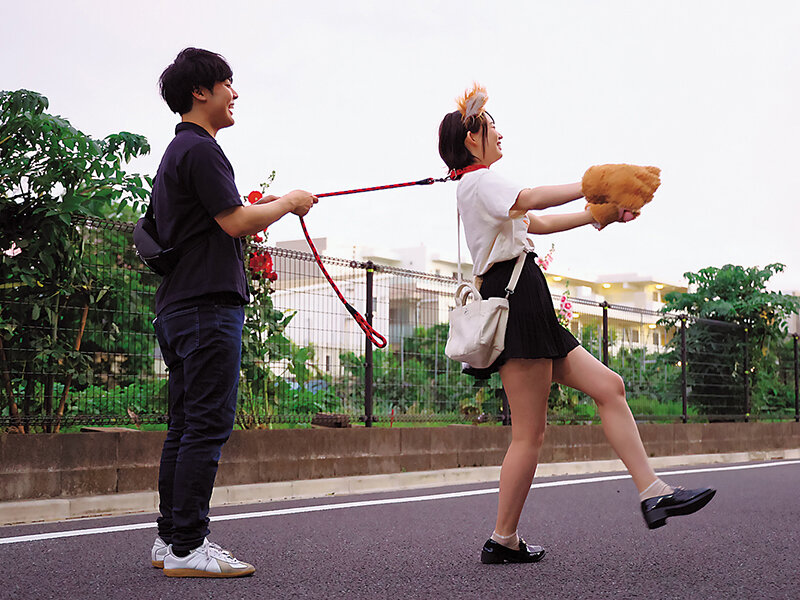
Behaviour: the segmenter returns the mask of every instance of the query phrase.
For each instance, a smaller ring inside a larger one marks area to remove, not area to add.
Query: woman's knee
[[[613,389],[615,394],[624,398],[626,394],[625,382],[623,378],[618,374],[614,372],[613,385]]]
[[[514,429],[512,424],[512,441],[527,446],[533,450],[538,451],[543,445],[546,427],[546,423],[537,424],[527,427]]]
[[[618,402],[626,403],[626,398],[625,383],[622,377],[615,372],[611,371],[607,375],[607,379],[603,383],[601,393],[594,398],[598,404],[603,405]]]

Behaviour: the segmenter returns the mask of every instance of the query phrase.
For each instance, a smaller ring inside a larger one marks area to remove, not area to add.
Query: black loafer
[[[642,513],[649,529],[654,529],[665,525],[667,517],[692,514],[702,508],[715,496],[716,490],[707,488],[689,490],[682,488],[675,488],[673,493],[644,500],[641,504]]]
[[[526,563],[532,563],[540,561],[545,556],[545,550],[540,546],[534,546],[528,547],[526,543],[520,537],[519,550],[514,550],[496,542],[490,538],[484,545],[481,554],[481,562],[485,564]]]

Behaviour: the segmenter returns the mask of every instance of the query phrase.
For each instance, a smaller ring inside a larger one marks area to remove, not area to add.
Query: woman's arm
[[[539,234],[546,234],[564,231],[579,227],[585,225],[595,223],[590,211],[585,210],[578,213],[574,213],[551,215],[538,215],[530,213],[528,215],[530,222],[528,229],[528,233]]]
[[[515,203],[511,208],[511,212],[518,211],[540,210],[565,204],[583,197],[581,183],[576,183],[536,187],[522,190],[519,194]]]

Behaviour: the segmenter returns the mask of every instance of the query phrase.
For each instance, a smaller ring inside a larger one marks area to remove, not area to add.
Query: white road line
[[[498,493],[498,487],[448,493],[359,501],[308,506],[224,515],[211,517],[211,521],[216,522],[288,515],[344,509],[458,498]],[[155,529],[155,523],[149,522],[115,526],[72,530],[48,533],[0,538],[0,545],[48,540],[62,538],[146,529]],[[794,465],[800,464],[800,460],[788,460],[764,463],[659,472],[659,476],[665,476],[752,469]],[[631,475],[611,475],[578,479],[535,483],[531,487],[536,489],[629,479]]]

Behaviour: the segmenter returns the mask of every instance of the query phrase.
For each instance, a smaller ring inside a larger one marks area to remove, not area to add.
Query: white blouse
[[[529,218],[525,210],[515,210],[512,214],[511,209],[524,187],[509,181],[487,169],[479,169],[465,174],[459,181],[457,191],[457,207],[464,225],[465,236],[473,261],[473,275],[482,276],[493,264],[516,258],[526,249],[533,249],[533,243],[528,236]]]

